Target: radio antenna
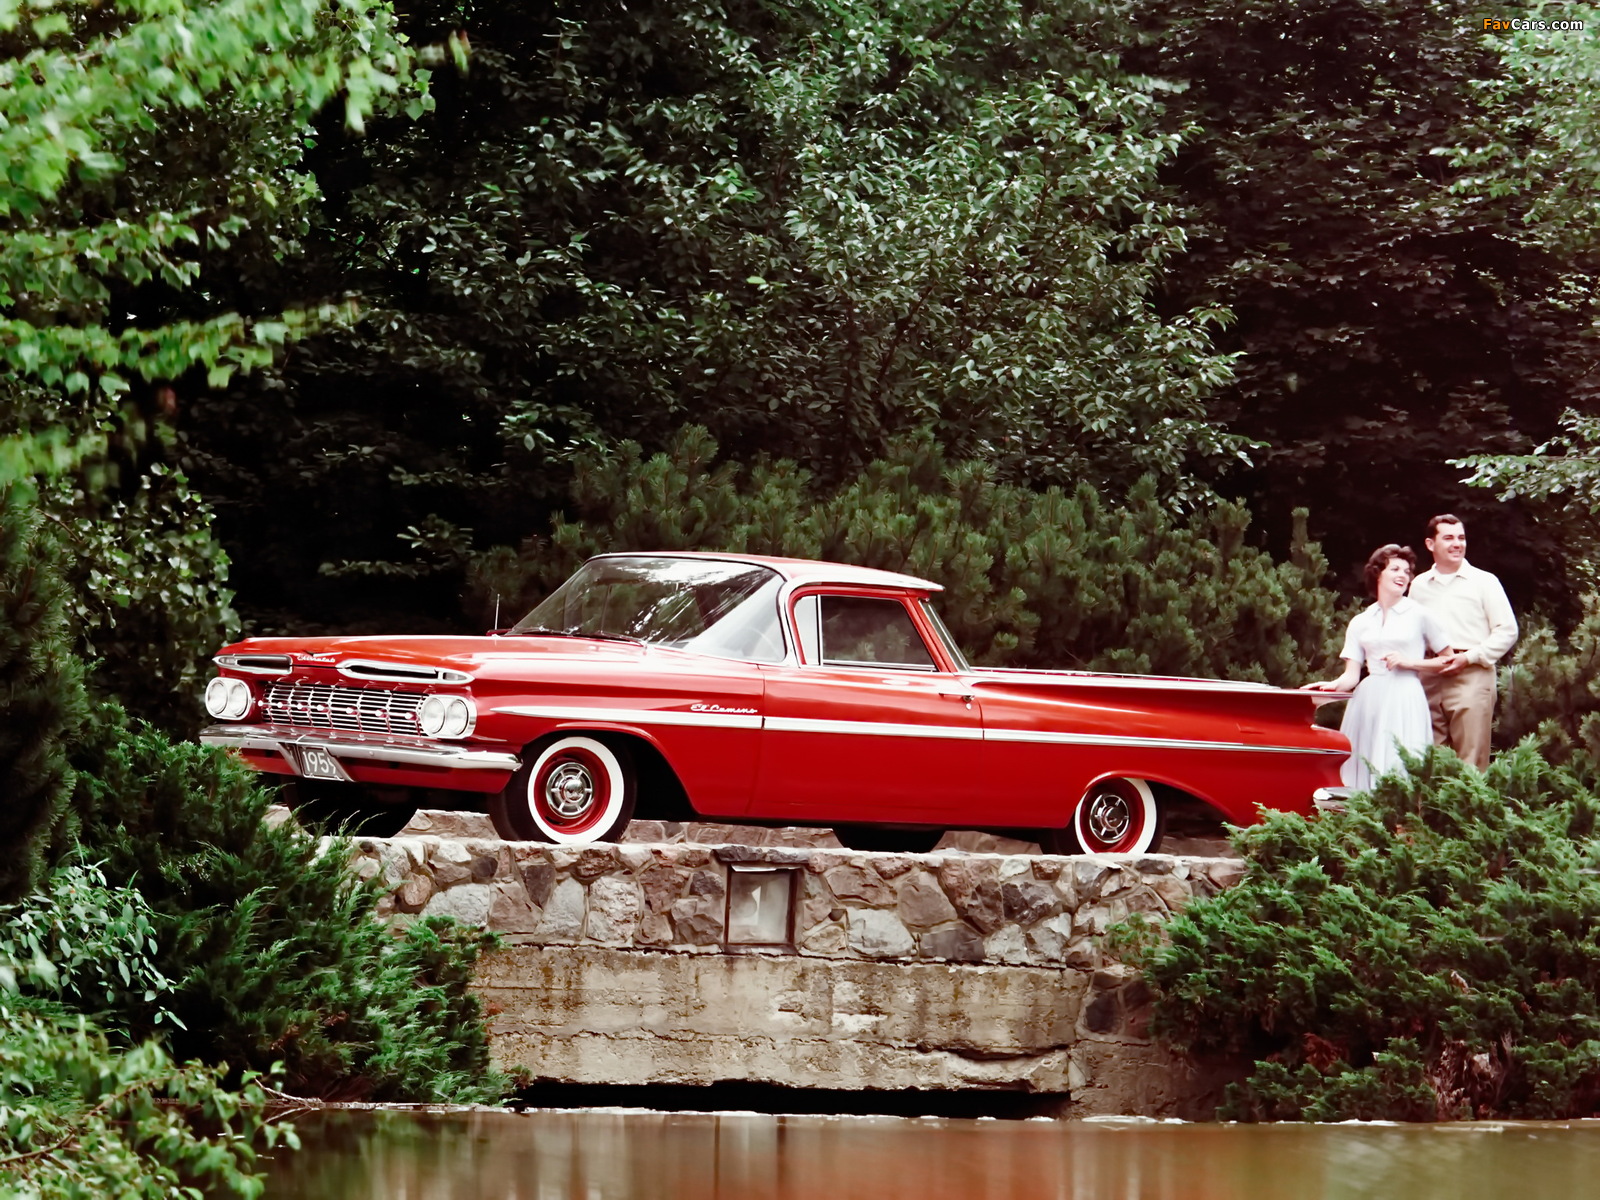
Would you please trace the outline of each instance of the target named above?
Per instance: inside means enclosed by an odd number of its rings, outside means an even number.
[[[497,591],[495,594],[495,603],[494,616],[492,628],[498,630],[500,627],[500,595]]]

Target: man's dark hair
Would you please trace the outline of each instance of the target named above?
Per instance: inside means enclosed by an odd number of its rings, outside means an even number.
[[[1426,535],[1429,539],[1436,537],[1438,527],[1442,524],[1455,524],[1464,526],[1464,522],[1458,516],[1448,513],[1432,516],[1427,523],[1427,531]]]
[[[1403,559],[1409,566],[1414,576],[1416,569],[1416,556],[1411,548],[1391,543],[1380,547],[1369,556],[1364,569],[1364,579],[1368,592],[1376,598],[1379,577],[1392,559],[1398,558]]]

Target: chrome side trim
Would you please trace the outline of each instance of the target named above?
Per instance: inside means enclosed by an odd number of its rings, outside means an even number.
[[[474,770],[516,770],[522,765],[517,754],[418,741],[404,743],[372,741],[351,742],[305,732],[268,726],[213,725],[201,731],[199,741],[203,744],[233,749],[269,750],[282,754],[293,764],[284,746],[306,746],[324,749],[338,759],[373,760]]]
[[[859,721],[847,721],[801,718],[767,717],[765,723],[765,729],[776,732],[914,737],[980,741],[984,739],[984,730],[979,726],[951,726]]]
[[[979,727],[834,720],[683,711],[595,707],[514,705],[493,709],[497,713],[556,720],[599,721],[624,724],[763,729],[774,732],[922,738],[1157,749],[1348,756],[1348,752],[1339,748],[1265,745],[1236,742],[1115,735],[1066,733],[1013,729],[984,729]]]
[[[1347,751],[1335,748],[1268,745],[1233,742],[1116,735],[1084,734],[1005,729],[985,730],[987,739],[996,741],[1164,749],[1328,755],[1349,756]]]
[[[560,720],[599,721],[630,724],[709,727],[758,730],[763,726],[760,714],[746,714],[702,711],[635,709],[600,707],[547,706],[513,706],[495,707],[494,713]]]
[[[340,674],[350,678],[366,680],[418,682],[427,683],[462,684],[471,683],[473,676],[464,672],[445,668],[370,660],[349,660],[336,667]]]

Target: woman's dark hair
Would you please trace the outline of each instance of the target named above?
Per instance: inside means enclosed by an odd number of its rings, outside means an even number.
[[[1416,571],[1416,556],[1410,547],[1391,543],[1380,547],[1369,556],[1364,569],[1364,580],[1368,593],[1376,597],[1379,577],[1392,559],[1404,559],[1414,576]]]

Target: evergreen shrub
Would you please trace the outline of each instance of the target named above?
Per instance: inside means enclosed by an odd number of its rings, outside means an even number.
[[[1182,1049],[1247,1055],[1256,1061],[1252,1076],[1232,1088],[1221,1115],[1246,1120],[1568,1118],[1600,1112],[1600,807],[1593,764],[1580,755],[1567,768],[1550,765],[1530,739],[1494,759],[1485,774],[1465,767],[1449,751],[1435,750],[1351,800],[1347,811],[1310,819],[1267,812],[1262,823],[1232,834],[1248,866],[1240,885],[1190,906],[1161,931],[1137,921],[1121,931],[1125,954],[1143,967],[1157,994],[1153,1028]]]
[[[1549,757],[1564,763],[1578,749],[1600,760],[1600,597],[1586,598],[1583,618],[1564,639],[1549,621],[1537,618],[1524,623],[1514,658],[1499,670],[1500,700],[1496,722],[1496,738],[1511,743],[1534,734]]]
[[[252,1170],[259,1142],[270,1148],[285,1130],[265,1124],[265,1094],[249,1074],[234,1089],[223,1085],[221,1068],[177,1064],[155,1038],[132,1046],[114,1030],[103,1031],[88,1014],[109,1012],[136,1001],[158,1001],[173,989],[153,963],[157,942],[146,904],[134,889],[108,887],[98,869],[74,864],[54,870],[43,888],[0,912],[0,1195],[39,1197],[186,1197],[201,1194],[257,1195],[261,1184]]]
[[[102,862],[109,881],[138,888],[150,907],[159,948],[154,963],[177,987],[163,1002],[181,1025],[167,1034],[176,1057],[228,1062],[236,1070],[268,1071],[281,1062],[286,1091],[332,1099],[459,1101],[490,1098],[499,1086],[488,1070],[487,1040],[476,999],[466,991],[472,965],[492,936],[434,917],[396,935],[372,917],[376,887],[355,877],[339,841],[310,838],[289,827],[269,829],[263,821],[270,799],[253,772],[224,753],[190,743],[176,743],[108,703],[99,707],[76,755],[79,784],[75,795],[86,853]],[[134,1031],[150,1028],[154,1011],[144,1003],[130,1003],[108,1021]]]
[[[905,441],[847,485],[830,491],[791,461],[757,461],[746,470],[717,460],[718,446],[702,428],[681,429],[669,450],[645,459],[636,443],[577,461],[571,512],[556,519],[551,535],[478,555],[469,564],[469,584],[481,621],[489,622],[497,597],[506,623],[563,580],[585,557],[608,550],[719,550],[827,559],[910,573],[945,585],[938,607],[959,643],[979,664],[1186,675],[1297,685],[1327,669],[1337,598],[1323,586],[1327,562],[1305,534],[1305,512],[1297,512],[1293,553],[1281,564],[1246,540],[1250,514],[1239,505],[1220,501],[1181,516],[1160,502],[1153,480],[1143,479],[1116,505],[1088,485],[1038,490],[1000,481],[989,462],[951,460],[927,437]]]
[[[0,490],[0,800],[0,902],[17,900],[41,880],[48,844],[69,841],[70,828],[64,823],[65,805],[73,783],[67,748],[87,709],[81,666],[72,654],[60,546],[33,509],[34,492],[15,486]]]

